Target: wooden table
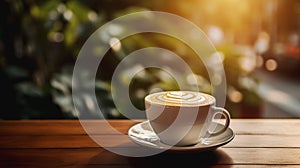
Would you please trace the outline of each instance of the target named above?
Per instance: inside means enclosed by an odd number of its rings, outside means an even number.
[[[164,153],[152,156],[144,157],[127,157],[115,154],[101,147],[90,138],[83,129],[79,121],[75,120],[13,121],[0,121],[0,167],[111,167],[115,168],[122,167],[156,167],[173,163],[177,166],[195,167],[272,167],[275,165],[282,167],[300,167],[300,120],[294,119],[233,119],[230,126],[236,134],[234,140],[214,151],[201,153],[181,154]],[[112,134],[104,129],[102,134],[97,134],[91,135],[115,143],[124,143],[131,144],[127,148],[134,148],[141,147],[131,142],[127,136],[120,136]],[[122,133],[126,134],[128,129],[138,122],[129,120],[111,120],[109,123]],[[101,124],[105,121],[84,121],[90,123],[96,122]]]

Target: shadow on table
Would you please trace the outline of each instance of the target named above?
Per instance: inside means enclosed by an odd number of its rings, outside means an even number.
[[[179,154],[181,153],[175,154],[177,153],[163,153],[156,155],[147,157],[135,158],[128,158],[129,164],[133,167],[156,167],[159,165],[169,166],[176,167],[210,167],[217,164],[222,165],[222,164],[227,165],[232,165],[233,161],[231,157],[223,151],[219,149],[218,150],[212,151],[208,151],[200,153],[188,153],[190,154],[185,153]]]
[[[114,167],[134,167],[138,168],[140,167],[147,168],[151,168],[160,166],[173,167],[205,167],[212,167],[215,165],[224,165],[229,168],[234,163],[231,157],[221,149],[217,149],[217,150],[198,153],[172,153],[164,152],[156,155],[144,157],[127,157],[123,156],[107,151],[102,152],[95,156],[91,158],[85,167],[96,167],[109,166],[114,165]]]

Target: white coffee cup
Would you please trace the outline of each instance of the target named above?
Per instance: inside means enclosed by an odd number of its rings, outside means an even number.
[[[229,112],[225,109],[220,107],[215,107],[216,99],[211,95],[199,92],[187,91],[167,91],[165,92],[159,92],[147,95],[145,98],[146,114],[149,121],[150,125],[159,138],[161,142],[169,145],[176,146],[185,146],[197,144],[203,138],[209,136],[213,136],[218,135],[224,132],[229,127],[230,121],[230,116]],[[211,131],[209,128],[212,124],[213,119],[216,118],[217,114],[222,114],[225,118],[225,124],[223,128],[219,130],[215,131]]]

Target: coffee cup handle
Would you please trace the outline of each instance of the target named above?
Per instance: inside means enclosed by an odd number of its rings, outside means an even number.
[[[216,131],[210,131],[209,129],[208,133],[213,136],[218,135],[226,131],[226,130],[229,126],[230,122],[230,114],[226,109],[219,107],[214,107],[216,106],[212,107],[212,109],[214,112],[213,117],[212,115],[212,119],[214,119],[216,115],[220,114],[224,116],[226,121],[225,120],[225,124],[223,128],[215,132]]]

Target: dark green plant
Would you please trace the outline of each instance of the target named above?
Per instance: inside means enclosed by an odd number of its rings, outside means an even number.
[[[145,10],[159,10],[174,13],[190,19],[203,28],[206,23],[213,24],[204,19],[208,16],[213,13],[205,13],[205,5],[208,1],[198,2],[194,1],[183,3],[178,1],[174,2],[161,1],[157,0],[149,2],[139,2],[131,0],[122,2],[108,0],[98,1],[94,0],[88,1],[67,0],[63,1],[17,0],[13,1],[0,1],[0,8],[1,12],[0,25],[0,78],[3,85],[2,89],[7,101],[15,105],[5,107],[6,111],[14,112],[0,114],[1,119],[12,118],[68,118],[72,119],[77,117],[73,106],[71,88],[72,69],[78,53],[85,41],[97,28],[116,17],[133,12]],[[178,40],[165,36],[152,33],[136,35],[122,40],[122,52],[111,50],[107,53],[100,66],[100,72],[97,76],[96,92],[99,102],[105,109],[107,118],[124,118],[115,108],[111,95],[110,80],[116,66],[127,54],[138,49],[152,46],[165,48],[174,52],[183,58],[193,70],[194,74],[200,82],[200,85],[195,86],[187,81],[185,87],[189,89],[195,87],[204,92],[211,93],[210,83],[207,72],[198,56],[187,46]],[[236,53],[233,44],[219,47],[218,50],[224,54],[224,66],[229,88],[233,88],[244,96],[240,103],[227,101],[233,112],[242,104],[259,105],[260,99],[248,88],[241,86],[239,79],[243,77],[253,78],[250,73],[245,72],[241,67],[239,61],[243,56]],[[175,80],[169,77],[159,70],[155,69],[146,69],[143,75],[137,75],[130,83],[120,78],[124,85],[130,85],[131,100],[137,108],[144,109],[143,97],[154,88],[161,88],[165,90],[178,90],[178,85]],[[201,11],[197,12],[192,10],[194,4],[198,4]],[[224,20],[213,20],[219,22],[221,26],[227,25]],[[238,20],[230,22],[229,28],[234,26]],[[182,77],[186,80],[187,76]]]

